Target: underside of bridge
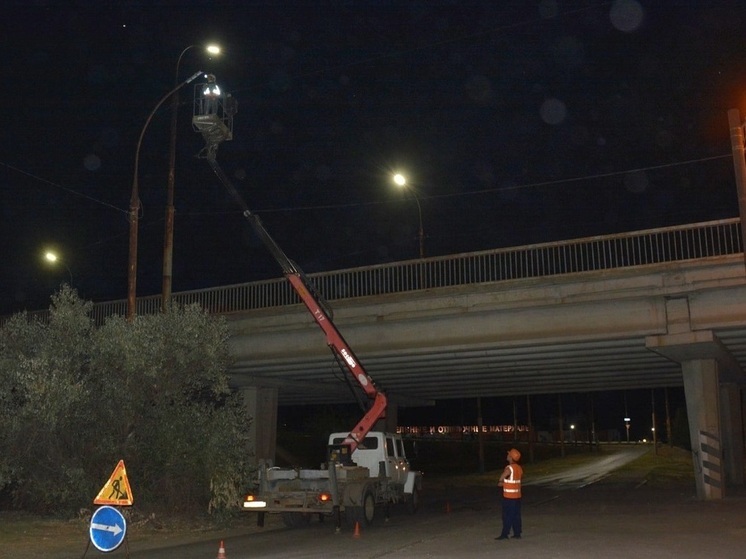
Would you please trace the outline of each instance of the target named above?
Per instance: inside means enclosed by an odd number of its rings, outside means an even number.
[[[697,488],[701,499],[721,498],[726,482],[743,483],[744,452],[741,386],[746,368],[746,288],[742,261],[732,258],[717,262],[678,264],[569,277],[474,286],[335,302],[335,322],[376,384],[397,406],[417,406],[454,398],[576,393],[684,386],[698,475]],[[354,400],[332,353],[325,346],[322,334],[304,310],[299,305],[253,311],[229,318],[233,336],[231,343],[236,360],[230,374],[235,387],[249,390],[256,404],[272,400],[273,405],[324,404]]]

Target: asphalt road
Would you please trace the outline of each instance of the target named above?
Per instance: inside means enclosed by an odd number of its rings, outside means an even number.
[[[606,454],[598,459],[585,465],[579,466],[567,471],[555,474],[551,474],[540,477],[530,477],[524,482],[524,486],[542,486],[560,489],[578,489],[595,483],[607,477],[615,470],[635,460],[650,450],[648,446],[633,446],[631,447],[621,447],[612,453]]]
[[[348,528],[336,534],[332,522],[312,522],[308,529],[287,529],[274,516],[262,530],[255,526],[255,515],[247,514],[246,528],[187,544],[174,543],[155,549],[143,549],[133,543],[128,550],[121,548],[107,555],[140,559],[214,559],[217,555],[220,538],[224,542],[227,559],[272,558],[391,558],[490,557],[507,552],[537,559],[562,559],[652,557],[663,559],[714,556],[721,558],[742,557],[746,546],[746,497],[733,496],[718,502],[700,502],[695,499],[693,487],[677,485],[652,487],[638,479],[617,476],[609,472],[645,450],[632,448],[600,457],[591,467],[577,468],[574,475],[550,476],[530,481],[524,491],[523,510],[524,537],[520,540],[495,541],[500,529],[500,497],[498,487],[440,485],[426,486],[421,510],[414,516],[394,508],[389,522],[384,522],[380,514],[372,526],[360,530],[359,534]],[[80,559],[82,549],[69,552],[43,556],[52,559]],[[86,557],[99,557],[101,553],[91,549]]]

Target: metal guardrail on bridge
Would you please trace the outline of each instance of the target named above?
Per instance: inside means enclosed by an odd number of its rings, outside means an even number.
[[[625,233],[451,255],[310,274],[310,278],[324,297],[330,300],[400,293],[433,288],[484,283],[651,265],[743,253],[741,245],[740,218],[723,220]],[[285,278],[266,280],[172,294],[176,304],[196,303],[212,313],[227,313],[297,304],[301,302]],[[101,325],[107,316],[126,314],[127,299],[95,304],[90,316]],[[137,315],[160,313],[161,296],[137,298]],[[28,315],[43,318],[49,311],[40,311]]]

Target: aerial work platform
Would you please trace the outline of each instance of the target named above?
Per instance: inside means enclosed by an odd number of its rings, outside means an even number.
[[[194,98],[192,123],[194,130],[202,134],[206,144],[205,148],[197,155],[205,158],[209,152],[216,149],[221,142],[233,139],[233,117],[237,112],[237,100],[229,93],[222,92],[214,82],[214,76],[206,76],[206,78],[211,77],[213,81],[199,83],[194,86]]]

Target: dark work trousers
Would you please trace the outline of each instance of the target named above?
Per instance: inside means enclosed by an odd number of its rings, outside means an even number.
[[[503,524],[501,536],[508,536],[512,528],[513,536],[520,536],[522,531],[521,510],[521,499],[516,499],[502,498],[502,520]]]

